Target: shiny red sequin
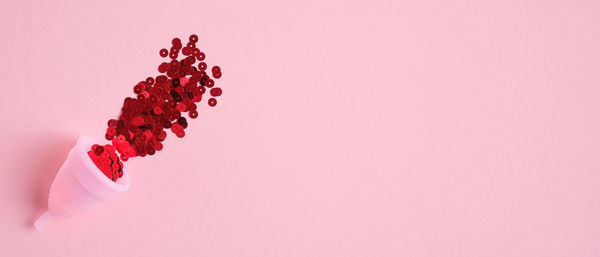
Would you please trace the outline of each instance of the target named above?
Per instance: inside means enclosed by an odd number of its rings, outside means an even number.
[[[222,92],[221,88],[214,87],[216,88],[212,88],[210,91],[211,96],[212,96],[216,97],[221,95],[222,93]]]
[[[214,98],[210,98],[208,101],[209,106],[213,107],[216,106],[217,102],[218,101]]]
[[[164,48],[160,50],[159,53],[161,57],[167,57],[169,53],[167,49],[165,48]]]
[[[115,181],[123,175],[123,165],[119,159],[117,155],[113,146],[109,144],[105,145],[106,146],[93,145],[91,151],[88,151],[88,155],[93,162],[101,171],[104,174],[113,181]]]
[[[149,77],[135,85],[133,89],[135,96],[125,98],[120,116],[116,119],[110,119],[107,124],[105,138],[112,143],[104,146],[94,145],[88,154],[101,171],[111,180],[116,181],[123,173],[123,165],[120,160],[126,161],[131,157],[152,155],[164,148],[162,143],[167,135],[166,130],[170,130],[178,137],[184,137],[188,122],[182,114],[188,111],[188,116],[193,119],[198,117],[197,107],[196,103],[202,101],[202,96],[206,91],[206,87],[211,88],[208,103],[211,107],[216,106],[217,102],[216,97],[222,96],[222,89],[214,86],[214,80],[221,77],[221,69],[218,65],[211,68],[212,78],[207,74],[207,64],[203,61],[206,55],[195,46],[198,41],[198,35],[191,35],[188,42],[184,45],[179,38],[173,38],[170,48],[162,48],[159,52],[160,57],[172,59],[158,65],[158,71],[161,75],[154,77]],[[180,52],[183,59],[178,59]]]

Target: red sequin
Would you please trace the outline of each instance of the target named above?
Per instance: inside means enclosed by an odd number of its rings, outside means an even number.
[[[221,95],[222,94],[222,90],[220,88],[216,87],[214,89],[213,87],[210,91],[210,93],[211,95],[216,97]]]
[[[141,116],[137,116],[131,120],[131,124],[135,126],[139,126],[143,124],[144,120]]]
[[[105,138],[113,143],[102,146],[94,145],[89,153],[91,159],[105,175],[114,181],[123,175],[123,166],[122,161],[126,161],[131,157],[151,155],[163,149],[163,142],[167,135],[166,130],[170,129],[178,138],[186,136],[184,129],[188,127],[187,119],[181,116],[185,111],[192,120],[198,117],[197,107],[195,103],[200,101],[207,88],[211,88],[210,93],[212,97],[208,101],[208,106],[216,106],[217,102],[215,98],[222,94],[222,90],[214,85],[214,80],[206,74],[207,64],[203,61],[206,55],[195,46],[198,41],[197,35],[191,35],[187,44],[183,47],[181,40],[177,38],[172,39],[170,50],[163,48],[158,52],[161,57],[171,57],[171,62],[163,62],[158,65],[158,72],[164,74],[156,77],[148,77],[134,86],[135,97],[127,97],[123,102],[122,112],[118,119],[110,119],[107,124]],[[212,78],[217,79],[221,77],[221,69],[218,65],[211,68]],[[177,60],[180,52],[185,57],[181,60]],[[198,60],[197,69],[193,66]],[[120,153],[120,158],[116,153]]]
[[[169,52],[168,51],[166,48],[164,48],[160,50],[159,53],[161,57],[165,57],[168,56]]]
[[[116,129],[112,127],[109,127],[107,130],[107,134],[112,135],[110,136],[114,136],[116,133]]]
[[[216,106],[217,102],[218,101],[214,98],[210,98],[208,101],[208,105],[212,107]]]
[[[153,77],[148,77],[146,80],[146,84],[147,86],[151,86],[153,85],[155,81]]]
[[[108,127],[113,128],[117,128],[117,124],[118,124],[117,120],[113,119],[110,119],[108,122]]]
[[[172,46],[176,48],[181,48],[182,44],[180,39],[178,38],[174,38],[172,41]]]
[[[92,150],[87,153],[89,157],[100,170],[104,174],[113,181],[117,181],[116,180],[123,175],[122,169],[123,167],[119,160],[114,148],[112,145],[108,144],[109,145],[102,146],[96,145],[92,146]]]
[[[153,109],[153,111],[155,115],[161,115],[163,111],[162,108],[161,108],[157,106],[156,105]]]
[[[202,52],[200,51],[199,50],[195,56],[199,61],[203,61],[205,58],[205,54]]]
[[[207,79],[206,84],[206,86],[210,88],[214,86],[214,81],[211,79]]]
[[[134,92],[135,94],[139,94],[145,89],[145,85],[141,82],[137,84],[134,88]]]
[[[176,109],[180,112],[185,112],[186,110],[186,105],[182,103],[179,103],[176,108],[178,108]]]

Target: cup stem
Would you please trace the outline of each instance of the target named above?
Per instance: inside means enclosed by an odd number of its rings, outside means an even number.
[[[35,221],[34,226],[36,229],[40,230],[54,219],[54,216],[48,211],[46,211]]]

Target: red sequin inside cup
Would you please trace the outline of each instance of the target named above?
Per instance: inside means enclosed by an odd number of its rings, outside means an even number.
[[[113,146],[109,144],[102,146],[96,144],[92,146],[92,150],[88,152],[89,156],[94,163],[107,177],[113,181],[115,181],[123,175],[123,163],[119,159],[117,155]]]
[[[217,103],[216,97],[222,96],[222,89],[215,86],[215,80],[221,78],[221,70],[219,66],[213,66],[210,71],[212,78],[208,74],[205,54],[195,46],[198,41],[198,35],[191,35],[188,42],[184,45],[179,38],[172,39],[170,47],[160,49],[159,56],[167,59],[158,65],[158,72],[162,74],[155,77],[149,77],[137,83],[133,88],[134,97],[125,97],[119,118],[109,120],[105,136],[111,143],[103,146],[94,145],[88,154],[97,167],[111,180],[115,181],[123,175],[123,162],[132,157],[142,157],[154,154],[164,148],[162,142],[167,136],[166,130],[171,130],[178,138],[185,137],[185,130],[188,126],[187,120],[182,114],[188,111],[188,116],[193,119],[198,117],[197,103],[201,102],[203,94],[210,88],[210,96],[207,102],[209,106],[214,107]]]

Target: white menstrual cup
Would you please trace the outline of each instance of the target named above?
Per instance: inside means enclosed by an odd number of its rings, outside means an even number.
[[[67,158],[58,172],[50,188],[48,203],[48,210],[38,218],[34,224],[35,228],[40,229],[57,217],[66,217],[79,214],[91,209],[100,203],[113,199],[120,193],[128,190],[130,186],[130,178],[126,172],[115,183],[102,173],[102,172],[93,162],[88,154],[93,144],[99,143],[92,138],[83,136],[78,139],[76,144],[69,153]]]

